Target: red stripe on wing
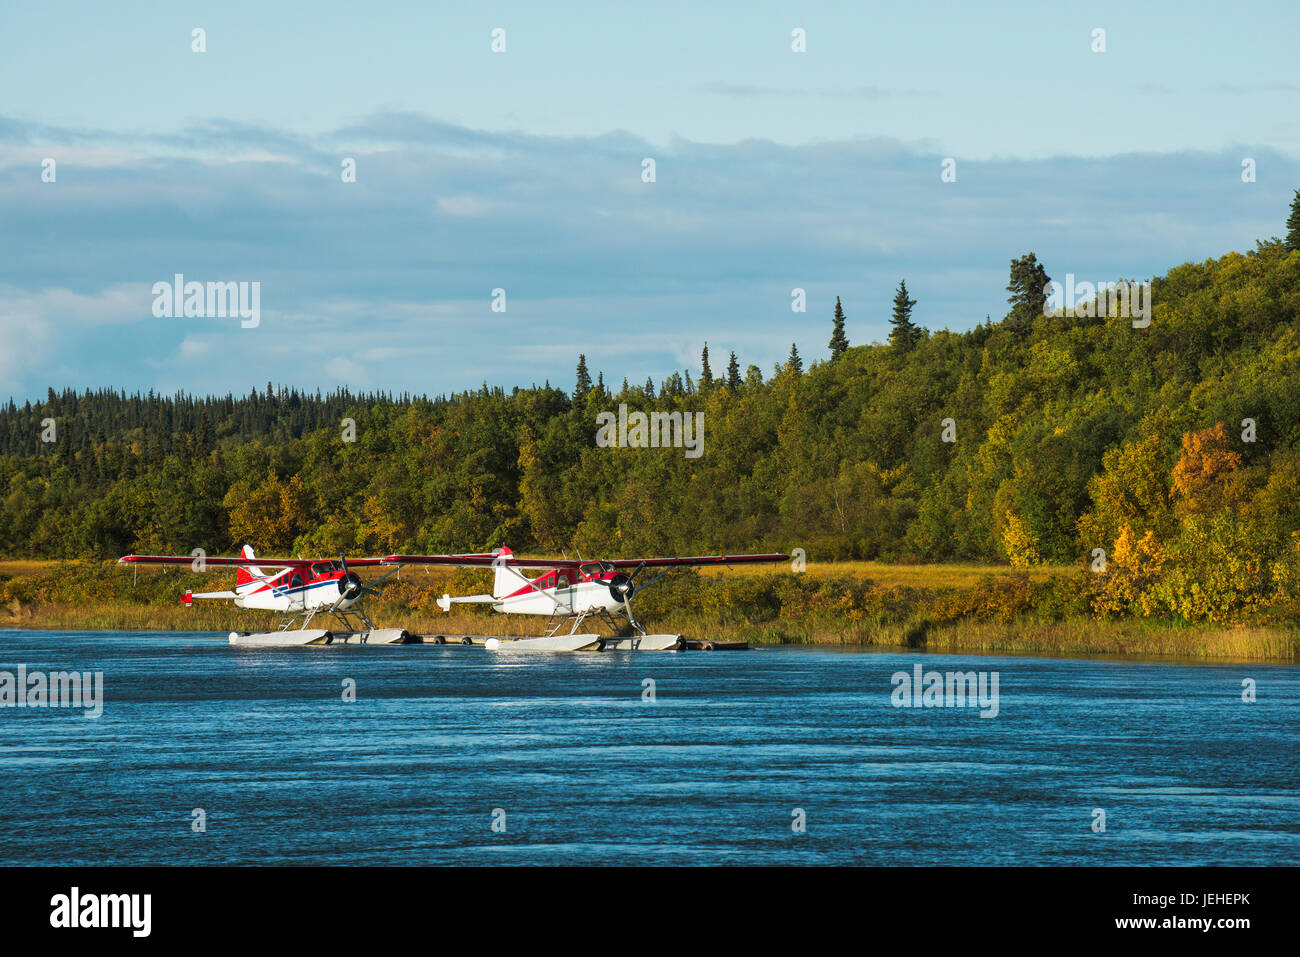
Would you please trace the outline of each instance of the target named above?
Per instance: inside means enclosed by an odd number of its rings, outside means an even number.
[[[331,559],[306,559],[264,558],[259,556],[253,559],[239,558],[205,557],[201,562],[206,565],[217,567],[239,567],[262,566],[280,568],[298,568],[310,566]],[[119,563],[163,565],[189,565],[198,560],[195,556],[126,555],[118,559]],[[359,567],[393,564],[383,558],[348,558],[349,567],[355,565]]]
[[[581,566],[605,564],[618,568],[691,566],[788,562],[790,556],[780,553],[675,557],[659,557],[639,559],[624,559],[609,561],[569,559],[541,559],[513,556],[506,557],[489,554],[436,555],[389,555],[382,560],[389,564],[415,564],[482,567],[504,566],[557,569],[576,569]]]

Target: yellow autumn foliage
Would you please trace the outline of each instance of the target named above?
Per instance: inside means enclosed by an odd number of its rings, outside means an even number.
[[[1016,568],[1030,568],[1044,563],[1036,539],[1031,533],[1026,523],[1016,514],[1007,512],[1001,535],[1002,546],[1012,566]]]

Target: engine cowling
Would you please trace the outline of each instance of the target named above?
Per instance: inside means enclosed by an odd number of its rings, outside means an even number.
[[[363,584],[360,578],[354,573],[348,572],[338,579],[337,585],[340,597],[345,600],[355,600],[363,594]]]
[[[617,573],[607,584],[613,598],[620,603],[625,603],[631,598],[635,591],[635,585],[631,576],[624,573]]]

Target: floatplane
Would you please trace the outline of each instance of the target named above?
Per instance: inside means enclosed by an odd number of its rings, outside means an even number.
[[[181,595],[181,603],[192,608],[196,600],[229,600],[237,607],[277,612],[284,616],[275,631],[259,633],[231,632],[230,642],[240,644],[329,644],[335,641],[384,644],[408,642],[410,635],[401,629],[377,629],[358,603],[365,595],[382,596],[381,584],[400,570],[400,566],[368,584],[351,569],[385,565],[383,558],[347,558],[341,554],[338,560],[312,560],[256,557],[251,546],[245,544],[239,558],[192,556],[125,555],[118,562],[132,565],[189,566],[195,571],[204,572],[209,568],[236,568],[235,589],[197,593],[188,590]],[[338,627],[333,629],[310,628],[314,618],[322,612],[332,618]]]
[[[490,648],[557,650],[674,650],[685,645],[681,634],[649,634],[632,613],[631,597],[671,571],[686,567],[785,562],[790,556],[778,553],[681,557],[659,557],[611,560],[518,558],[505,546],[490,554],[466,555],[388,555],[384,562],[399,565],[482,567],[495,569],[492,593],[454,597],[445,593],[437,603],[446,612],[456,603],[486,603],[499,613],[542,616],[554,623],[547,633],[537,638],[507,640],[490,638],[484,643]],[[578,630],[589,619],[606,623],[613,634],[609,637]],[[638,585],[636,578],[648,569],[663,569],[649,581]],[[541,575],[529,579],[520,569],[543,570]],[[560,634],[566,624],[571,626],[567,634]]]
[[[275,633],[230,633],[232,644],[330,644],[336,641],[391,644],[422,640],[401,629],[376,629],[358,603],[364,595],[382,596],[380,585],[407,566],[481,567],[495,572],[491,593],[460,596],[442,595],[436,604],[447,613],[454,604],[489,604],[495,612],[546,617],[552,625],[545,635],[532,638],[487,637],[483,642],[490,650],[670,650],[686,647],[681,634],[649,634],[632,612],[632,597],[676,568],[784,562],[790,557],[781,553],[642,558],[609,560],[528,558],[516,556],[505,545],[491,553],[427,555],[398,554],[349,560],[257,559],[251,547],[245,544],[240,558],[128,555],[118,561],[135,565],[188,565],[201,572],[208,566],[237,568],[235,590],[182,594],[185,605],[204,599],[230,600],[239,607],[279,611],[287,616]],[[392,570],[367,584],[351,571],[352,567],[390,566]],[[308,627],[319,613],[328,613],[342,626],[338,631]],[[578,631],[589,620],[607,625],[612,635]],[[636,579],[649,569],[659,573],[642,585]],[[542,572],[530,579],[521,569]],[[263,567],[279,570],[268,576]]]

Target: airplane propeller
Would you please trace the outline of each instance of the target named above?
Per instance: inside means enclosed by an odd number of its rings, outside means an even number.
[[[340,554],[340,565],[344,573],[337,583],[339,597],[334,604],[335,609],[345,601],[354,601],[365,594],[381,597],[383,592],[375,587],[393,575],[400,571],[400,567],[369,584],[365,583],[358,575],[348,569],[345,555]]]
[[[614,599],[626,605],[636,590],[633,577],[624,573],[617,573],[608,583],[608,587]]]
[[[621,604],[623,613],[631,620],[632,615],[630,607],[630,599],[636,592],[635,576],[646,566],[642,562],[630,575],[620,572],[614,575],[608,582],[608,587],[612,597]]]
[[[358,598],[369,589],[355,573],[348,572],[336,582],[341,600],[352,600]]]

